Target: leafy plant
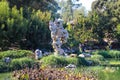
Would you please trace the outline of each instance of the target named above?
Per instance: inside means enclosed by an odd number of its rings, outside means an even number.
[[[25,67],[25,66],[32,67],[32,65],[36,62],[32,59],[27,57],[23,57],[23,58],[12,59],[10,63],[5,63],[4,61],[0,61],[0,72],[12,71],[17,69],[21,69]]]
[[[29,56],[33,54],[33,52],[28,50],[10,50],[6,51],[0,52],[0,59],[7,57],[9,57],[13,59],[13,58],[17,58]]]
[[[120,51],[116,50],[111,50],[110,49],[109,54],[112,58],[119,59],[120,57]]]
[[[86,60],[88,60],[92,62],[92,65],[101,65],[103,61],[105,61],[103,56],[101,55],[95,54],[97,55],[92,55],[91,57]]]
[[[47,66],[52,66],[56,67],[54,66],[59,67],[63,67],[69,64],[73,64],[77,66],[80,66],[87,65],[87,61],[83,58],[77,58],[79,57],[75,58],[76,57],[72,58],[73,57],[69,58],[63,56],[59,56],[49,55],[51,56],[44,57],[41,59],[42,65]]]
[[[102,50],[98,50],[94,52],[92,52],[92,54],[96,54],[101,55],[105,58],[112,58],[108,51]]]
[[[107,50],[109,51],[102,50],[98,50],[92,53],[93,54],[97,54],[101,55],[105,58],[112,58],[119,59],[120,57],[120,51],[116,50]]]

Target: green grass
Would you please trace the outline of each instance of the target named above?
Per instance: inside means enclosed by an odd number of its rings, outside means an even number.
[[[114,72],[104,71],[100,71],[98,74],[98,79],[101,80],[120,80],[120,70]]]
[[[120,61],[110,61],[110,64],[115,65],[120,65]]]
[[[6,73],[0,73],[0,80],[8,80],[9,77],[9,80],[16,80],[12,78],[12,73],[10,72]]]
[[[98,50],[94,52],[91,53],[93,54],[97,54],[101,55],[105,58],[110,58],[119,59],[120,57],[120,51],[116,50]]]
[[[0,62],[0,72],[12,71],[16,69],[23,69],[25,66],[26,64],[28,67],[32,67],[32,66],[35,62],[35,60],[28,57],[22,57],[24,58],[20,58],[12,59],[13,60],[9,63],[11,64],[6,64],[5,62],[1,61]],[[8,69],[8,70],[7,71],[7,69]]]
[[[67,58],[63,56],[58,56],[51,55],[44,57],[39,61],[41,61],[43,66],[47,66],[58,67],[64,67],[68,65],[69,64],[73,64],[77,66],[80,66],[87,65],[87,63],[85,59],[83,58],[75,57],[71,57]]]
[[[120,80],[120,69],[117,70],[116,67],[108,67],[108,69],[105,68],[107,67],[99,66],[93,66],[89,67],[82,67],[75,69],[74,73],[76,73],[80,72],[82,74],[88,75],[92,75],[96,76],[98,80]]]
[[[117,70],[116,67],[108,67],[108,69],[105,68],[107,67],[99,66],[93,66],[91,67],[87,67],[86,70],[94,72],[98,79],[99,80],[120,80],[120,69]]]
[[[33,52],[29,50],[7,50],[9,51],[4,51],[0,52],[0,59],[4,59],[5,57],[9,57],[13,59],[16,58],[26,57],[29,56],[33,55]]]

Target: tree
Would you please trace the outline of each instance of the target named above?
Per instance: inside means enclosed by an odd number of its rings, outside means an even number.
[[[28,49],[29,47],[29,49],[44,48],[42,47],[47,48],[45,47],[50,48],[49,45],[50,39],[51,41],[50,36],[50,32],[48,28],[48,23],[51,17],[51,13],[47,11],[41,12],[43,11],[37,10],[29,10],[29,8],[26,9],[26,11],[25,13],[24,8],[17,9],[17,7],[16,6],[12,7],[9,7],[8,1],[4,0],[0,2],[0,48],[5,48],[12,47],[16,46],[16,47],[24,49]]]
[[[60,12],[62,13],[60,13],[65,22],[67,22],[73,20],[75,15],[73,14],[78,11],[75,10],[81,7],[81,3],[79,3],[79,0],[66,0],[68,1],[63,1],[59,2],[59,5],[61,8]]]
[[[29,7],[36,10],[47,11],[48,10],[49,11],[56,12],[59,7],[56,1],[54,0],[6,0],[9,2],[10,6],[11,7],[12,7],[16,5],[19,10],[21,7],[28,8]]]
[[[102,33],[103,34],[104,34],[102,38],[103,39],[108,39],[108,44],[110,44],[110,41],[116,39],[117,38],[116,33],[116,28],[117,26],[120,22],[120,15],[119,17],[120,11],[119,13],[120,7],[119,8],[120,2],[120,0],[98,0],[94,2],[93,1],[92,7],[92,11],[97,13],[97,14],[99,18],[99,25],[98,26],[100,30],[100,31],[96,33],[101,34],[101,33],[99,33],[101,30]],[[98,30],[97,27],[96,30]]]
[[[36,11],[31,14],[29,25],[27,28],[26,39],[27,44],[26,45],[29,49],[32,48],[30,49],[43,48],[49,48],[50,45],[49,44],[51,40],[50,36],[50,32],[48,27],[49,25],[48,24],[51,17],[51,14],[48,12],[43,12],[39,10],[36,12]]]
[[[16,7],[14,7],[11,9],[10,10],[8,2],[4,1],[1,1],[0,4],[0,34],[1,32],[0,37],[0,45],[1,43],[0,47],[3,48],[10,46],[13,44],[19,43],[21,40],[22,39],[23,39],[26,32],[26,27],[28,23],[28,22],[23,16],[23,10],[22,8],[19,10],[16,9]]]

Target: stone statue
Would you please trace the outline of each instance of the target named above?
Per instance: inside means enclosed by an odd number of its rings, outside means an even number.
[[[54,54],[56,55],[60,54],[61,55],[65,55],[65,53],[63,49],[61,48],[62,44],[67,42],[67,38],[69,37],[68,34],[67,30],[64,29],[63,26],[62,22],[64,22],[60,19],[56,19],[54,22],[50,21],[49,24],[49,28],[51,32],[51,37],[53,41],[52,44],[53,48],[55,52]]]
[[[38,49],[36,49],[35,52],[35,59],[43,58],[42,57],[42,51]]]

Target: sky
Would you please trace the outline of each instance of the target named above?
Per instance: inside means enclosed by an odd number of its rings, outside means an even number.
[[[93,1],[96,1],[94,0],[79,0],[79,2],[83,4],[81,5],[85,7],[87,11],[90,11],[91,9],[91,5]],[[61,1],[68,1],[66,0],[58,0]],[[72,0],[74,1],[76,0]]]
[[[91,5],[93,1],[96,1],[94,0],[81,0],[79,1],[83,4],[81,5],[85,7],[87,11],[90,11],[91,9]]]

